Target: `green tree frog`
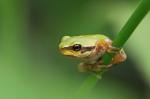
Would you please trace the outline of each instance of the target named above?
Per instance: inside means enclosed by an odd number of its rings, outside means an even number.
[[[81,59],[81,63],[79,65],[79,71],[84,72],[88,71],[97,72],[101,72],[104,68],[106,69],[112,67],[112,65],[121,63],[121,62],[125,61],[127,56],[126,55],[123,49],[119,49],[112,46],[112,40],[107,37],[107,36],[100,34],[92,34],[94,35],[89,35],[71,36],[65,36],[62,38],[60,43],[59,46],[60,51],[63,55],[73,57],[79,58]],[[114,58],[113,56],[111,64],[105,66],[102,60],[102,56],[106,53],[115,53]]]

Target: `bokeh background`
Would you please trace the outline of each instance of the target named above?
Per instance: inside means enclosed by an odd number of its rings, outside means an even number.
[[[58,49],[58,45],[62,36],[65,35],[77,35],[88,34],[101,33],[108,36],[113,39],[129,17],[136,7],[139,1],[140,0],[0,0],[0,99],[67,99],[76,98],[73,94],[77,91],[84,81],[89,74],[83,73],[78,73],[77,67],[79,60],[66,57],[60,54]],[[128,41],[125,46],[125,50],[127,53],[128,57],[127,61],[115,67],[103,75],[103,79],[99,81],[91,93],[87,95],[86,99],[150,99],[150,46],[149,42],[150,32],[150,12],[144,19],[134,32]]]

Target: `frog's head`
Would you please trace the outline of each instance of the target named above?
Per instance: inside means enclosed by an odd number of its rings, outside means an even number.
[[[84,58],[90,56],[95,49],[97,40],[97,38],[89,36],[71,36],[73,37],[68,36],[64,36],[61,41],[59,45],[59,50],[60,48],[61,53],[67,56],[77,57],[80,58]]]

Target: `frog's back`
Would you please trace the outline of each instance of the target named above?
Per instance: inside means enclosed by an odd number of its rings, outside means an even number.
[[[98,39],[110,39],[106,36],[101,34],[92,34],[90,35],[84,35],[82,36],[89,38],[87,37]]]
[[[109,39],[110,40],[107,36],[100,34],[92,34],[88,35],[82,35],[76,36],[72,36],[70,42],[79,42],[85,45],[94,45],[96,41],[97,42],[99,40],[105,40]]]
[[[89,34],[91,35],[86,35],[72,36],[65,36],[63,37],[60,45],[61,47],[66,46],[71,46],[75,44],[81,44],[85,46],[94,46],[95,44],[98,40],[102,40],[109,39],[107,36],[100,34]]]

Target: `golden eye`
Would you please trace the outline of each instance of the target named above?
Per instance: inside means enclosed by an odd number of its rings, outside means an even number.
[[[80,44],[76,44],[74,45],[73,45],[72,49],[75,51],[80,51],[82,47]]]

